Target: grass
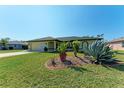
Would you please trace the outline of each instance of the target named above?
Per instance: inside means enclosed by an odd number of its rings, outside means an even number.
[[[3,53],[7,53],[16,52],[20,52],[24,50],[0,50],[0,54]]]
[[[124,50],[114,50],[119,53],[124,53]]]
[[[58,88],[56,87],[63,88],[80,88],[78,87],[94,88],[105,87],[103,88],[112,87],[124,87],[124,65],[113,67],[115,68],[100,66],[102,65],[96,65],[88,64],[81,67],[76,67],[68,68],[60,70],[48,70],[44,65],[46,61],[50,58],[54,56],[53,53],[30,53],[32,54],[28,54],[11,57],[5,58],[1,58],[0,61],[0,87],[14,88],[17,87],[21,88],[30,87],[36,88],[35,87],[43,88],[41,87],[50,88]],[[72,53],[68,53],[68,55],[72,56]],[[123,61],[124,59],[124,55],[122,55],[123,57]],[[58,54],[55,55],[58,56]]]
[[[117,54],[115,57],[116,58],[123,62],[124,62],[124,50],[116,50]]]
[[[124,62],[124,54],[118,54],[114,57],[116,58],[123,62]]]

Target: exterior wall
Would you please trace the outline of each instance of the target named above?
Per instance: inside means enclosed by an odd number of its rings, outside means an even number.
[[[57,43],[59,42],[55,41],[56,42],[52,41],[48,41],[44,42],[29,42],[28,45],[29,50],[36,51],[44,51],[44,47],[47,47],[49,52],[55,51],[56,49]]]
[[[57,47],[61,42],[53,41],[45,41],[47,42],[43,41],[45,42],[29,42],[28,45],[29,50],[36,51],[44,51],[44,47],[47,47],[49,52],[55,51]],[[94,41],[95,40],[87,40],[83,41],[84,40],[80,41],[80,50],[82,50],[84,45],[85,45]],[[73,50],[72,47],[72,40],[70,43],[70,47],[69,45],[67,50],[71,50],[69,51]]]
[[[114,50],[124,50],[124,47],[122,47],[122,42],[113,42],[115,43],[110,43],[110,47]]]
[[[29,49],[35,51],[44,51],[44,47],[48,47],[48,42],[30,42],[29,45]]]
[[[54,41],[50,41],[52,42],[48,42],[48,50],[49,52],[53,52],[54,50]]]
[[[23,49],[23,47],[21,47],[25,45],[19,44],[8,44],[6,48],[9,49]],[[0,49],[1,51],[3,46],[1,45],[0,45]]]
[[[48,42],[48,48],[54,49],[54,42]]]
[[[20,44],[12,44],[7,47],[13,47],[13,49],[22,49],[22,45]]]
[[[2,49],[2,45],[0,43],[0,51]]]

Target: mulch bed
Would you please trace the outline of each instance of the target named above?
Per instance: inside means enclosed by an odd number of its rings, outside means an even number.
[[[62,69],[70,67],[77,67],[87,64],[92,64],[92,62],[85,57],[83,56],[77,56],[79,57],[71,56],[67,56],[66,61],[62,62],[61,61],[59,57],[57,58],[52,58],[45,63],[45,65],[48,69],[52,70],[57,69]],[[116,61],[118,62],[113,62],[108,64],[104,64],[104,66],[113,67],[121,65],[124,65],[124,63],[122,62]]]
[[[70,67],[75,66],[81,66],[85,64],[91,64],[91,62],[87,59],[83,57],[79,56],[81,57],[70,56],[67,56],[66,60],[63,62],[61,62],[60,58],[54,58],[47,61],[45,65],[48,69],[61,69]]]

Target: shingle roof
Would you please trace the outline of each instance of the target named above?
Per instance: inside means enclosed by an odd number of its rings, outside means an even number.
[[[9,44],[21,44],[26,45],[27,43],[28,42],[20,41],[9,41],[8,45]]]
[[[38,41],[47,41],[58,40],[56,38],[50,37],[46,37],[42,38],[32,40],[27,41],[29,42]]]
[[[39,38],[39,39],[30,40],[27,42],[31,42],[35,41],[33,42],[44,41],[50,41],[54,40],[59,41],[67,41],[80,40],[90,40],[88,39],[93,40],[102,39],[104,38],[94,37],[79,37],[75,36],[71,36],[69,37],[60,37],[56,38],[50,37]]]
[[[58,37],[57,39],[61,41],[68,41],[75,40],[79,40],[81,38],[79,37],[73,36],[71,37]]]
[[[83,40],[96,39],[101,39],[103,38],[90,37],[82,37],[72,36],[70,37],[61,37],[57,38],[58,40],[63,41],[68,41],[79,40]]]

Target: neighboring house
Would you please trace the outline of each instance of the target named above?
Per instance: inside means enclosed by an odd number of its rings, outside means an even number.
[[[28,43],[24,41],[9,41],[8,46],[9,49],[28,49]]]
[[[24,41],[9,41],[9,42],[6,47],[6,49],[11,49],[9,50],[18,49],[28,49],[28,43]],[[0,46],[0,50],[4,49],[4,47],[1,43]]]
[[[41,52],[45,51],[45,48],[47,48],[49,52],[52,52],[57,50],[58,45],[62,42],[68,42],[69,43],[67,49],[68,50],[72,50],[72,42],[76,40],[80,41],[80,51],[83,47],[83,45],[87,44],[95,40],[100,40],[104,38],[96,37],[79,37],[73,36],[71,37],[60,37],[58,38],[48,37],[37,39],[32,40],[28,41],[26,42],[28,42],[28,46],[29,50],[34,51],[43,51]]]
[[[115,39],[109,42],[110,46],[113,50],[124,50],[124,38],[117,38],[119,39]]]
[[[2,48],[2,44],[0,42],[0,51]]]

